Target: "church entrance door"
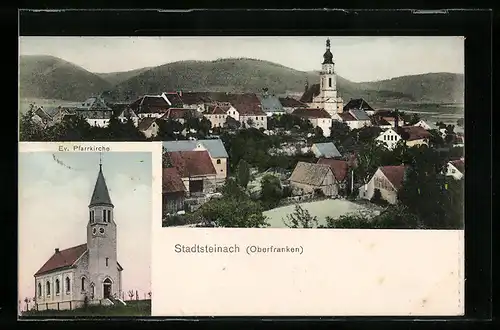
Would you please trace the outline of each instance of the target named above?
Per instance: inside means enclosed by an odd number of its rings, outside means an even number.
[[[112,283],[110,279],[108,278],[106,278],[103,283],[103,287],[104,297],[106,299],[111,297],[112,287]]]

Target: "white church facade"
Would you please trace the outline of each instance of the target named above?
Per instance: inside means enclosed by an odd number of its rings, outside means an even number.
[[[326,111],[333,117],[334,115],[343,111],[343,99],[338,95],[337,88],[337,76],[333,59],[333,55],[330,50],[330,40],[327,38],[326,45],[326,51],[323,56],[322,69],[320,73],[320,84],[315,84],[310,87],[306,84],[306,89],[300,101],[306,104],[311,108],[320,108]]]
[[[114,209],[102,170],[101,164],[90,203],[86,232],[87,236],[87,242],[64,250],[55,249],[54,253],[49,259],[34,275],[35,285],[35,301],[37,310],[53,310],[74,309],[82,306],[86,299],[91,304],[113,305],[117,303],[124,304],[120,298],[122,294],[122,273],[123,269],[117,260],[117,227],[114,217]]]

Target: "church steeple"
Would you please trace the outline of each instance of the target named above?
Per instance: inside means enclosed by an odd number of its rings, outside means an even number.
[[[327,39],[326,42],[326,51],[323,56],[324,60],[322,64],[334,64],[333,61],[333,55],[330,50],[330,39]]]
[[[94,189],[89,206],[89,207],[98,206],[109,206],[114,207],[112,203],[106,183],[102,170],[102,160],[100,160],[98,177],[97,178]]]

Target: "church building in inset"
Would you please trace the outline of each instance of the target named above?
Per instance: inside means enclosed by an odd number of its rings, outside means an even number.
[[[102,170],[101,164],[88,209],[88,222],[86,227],[87,243],[60,250],[56,247],[53,254],[35,274],[35,301],[37,310],[54,309],[72,309],[82,306],[85,300],[90,304],[112,305],[116,303],[124,303],[121,299],[122,293],[122,273],[123,269],[117,260],[117,227],[114,217],[114,209]]]
[[[320,108],[326,110],[332,117],[336,114],[343,112],[343,101],[337,92],[337,80],[335,68],[335,64],[333,60],[333,55],[330,49],[330,40],[327,38],[326,45],[326,51],[323,56],[322,69],[320,73],[320,83],[311,85],[310,88],[306,82],[305,91],[300,100],[301,102],[306,104],[311,108]]]

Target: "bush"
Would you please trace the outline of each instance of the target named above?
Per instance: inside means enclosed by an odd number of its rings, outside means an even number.
[[[379,189],[375,189],[373,197],[369,201],[373,203],[382,206],[387,206],[389,203],[385,200],[383,198]]]

